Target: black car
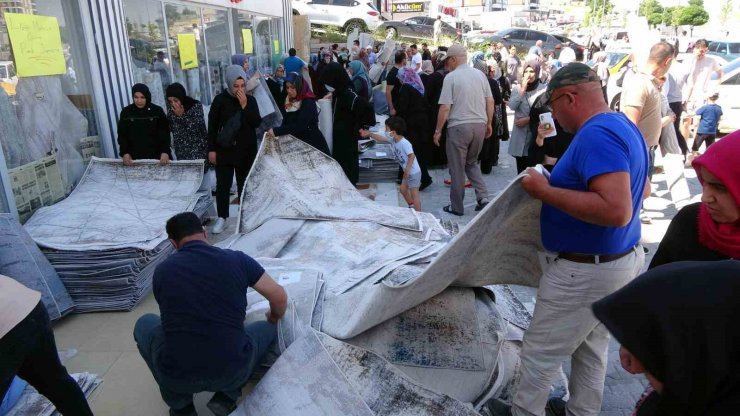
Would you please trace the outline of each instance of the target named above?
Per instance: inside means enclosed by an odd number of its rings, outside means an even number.
[[[580,62],[584,61],[583,60],[585,48],[584,46],[576,43],[570,39],[564,36],[556,35],[552,35],[557,39],[564,44],[570,42],[570,47],[574,50],[576,55],[576,59]]]
[[[538,40],[543,40],[543,46],[542,48],[545,55],[551,51],[555,51],[563,43],[553,36],[544,32],[523,28],[507,28],[499,31],[487,38],[484,42],[501,42],[508,48],[515,46],[519,52],[527,53],[531,47],[535,45]]]
[[[433,31],[435,18],[420,16],[416,16],[400,21],[388,21],[381,24],[378,29],[395,38],[399,36],[404,37],[427,39],[433,39]],[[459,39],[462,33],[461,29],[457,29],[447,23],[442,22],[442,35],[445,36]]]

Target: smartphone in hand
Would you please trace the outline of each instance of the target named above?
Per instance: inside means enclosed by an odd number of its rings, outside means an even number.
[[[551,112],[547,112],[539,115],[540,123],[545,129],[552,129],[552,132],[544,137],[553,137],[557,135],[553,118]]]

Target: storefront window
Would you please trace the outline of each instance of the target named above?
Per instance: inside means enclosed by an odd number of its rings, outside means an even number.
[[[161,3],[149,0],[124,0],[124,6],[126,27],[131,54],[134,83],[142,83],[148,86],[152,94],[152,102],[164,108],[166,103],[164,93],[166,86],[170,84],[171,75],[170,60],[165,35],[165,29]]]
[[[255,53],[258,67],[262,74],[273,74],[272,65],[272,58],[274,46],[273,41],[274,37],[271,31],[271,21],[272,19],[264,17],[255,17],[255,25],[256,29],[255,38]]]
[[[230,64],[231,51],[230,28],[228,20],[229,15],[226,10],[219,10],[203,8],[203,22],[205,34],[206,50],[210,70],[209,85],[204,104],[209,105],[212,101],[214,97],[223,91],[225,80],[223,76],[225,68]]]
[[[79,2],[75,0],[47,0],[5,10],[0,5],[0,65],[8,76],[0,79],[0,119],[2,123],[0,130],[0,140],[16,205],[21,221],[27,220],[38,208],[58,202],[70,193],[81,177],[91,157],[101,155],[96,115],[92,97],[93,88],[87,60],[87,52],[79,10]],[[25,77],[23,73],[15,74],[19,67],[12,49],[12,42],[3,13],[7,12],[56,17],[61,36],[63,61],[66,68],[62,74]]]
[[[173,81],[178,82],[184,86],[189,96],[208,104],[207,93],[209,86],[209,80],[204,41],[201,26],[201,19],[200,8],[189,6],[178,5],[165,3],[165,15],[167,27],[170,54],[172,61]],[[194,35],[197,57],[197,67],[189,68],[187,60],[184,70],[182,64],[180,44],[177,35]]]

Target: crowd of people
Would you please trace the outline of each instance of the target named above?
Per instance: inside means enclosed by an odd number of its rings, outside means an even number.
[[[544,253],[535,309],[522,343],[520,375],[511,405],[494,399],[486,405],[493,415],[597,415],[601,411],[610,334],[621,343],[620,358],[626,372],[645,375],[650,385],[636,405],[635,415],[732,415],[740,402],[734,322],[740,317],[740,308],[732,296],[740,287],[740,131],[715,141],[721,111],[709,86],[710,73],[722,71],[706,55],[706,41],[697,41],[687,75],[678,78],[670,71],[677,53],[674,46],[663,41],[652,47],[646,64],[633,67],[623,81],[622,112],[613,112],[605,100],[605,60],[597,58],[596,68],[550,55],[537,44],[522,59],[515,48],[493,43],[489,51],[470,54],[459,44],[435,49],[402,44],[392,51],[378,51],[374,46],[322,49],[305,64],[293,50],[267,81],[284,118],[281,125],[267,129],[267,139],[290,134],[337,160],[352,184],[358,183],[358,137],[390,143],[400,167],[400,190],[410,209],[422,210],[421,191],[432,183],[428,168],[446,163],[450,174],[450,203],[442,208],[451,215],[463,215],[466,181],[475,189],[476,211],[490,203],[484,178],[498,162],[500,141],[506,139],[524,190],[542,204],[539,224]],[[275,324],[286,311],[287,294],[252,257],[208,245],[208,233],[195,214],[182,212],[166,222],[167,235],[177,252],[155,269],[153,288],[161,315],[146,314],[137,321],[133,336],[173,415],[194,415],[193,393],[216,391],[208,406],[217,416],[234,411],[240,392],[277,335]],[[189,97],[180,83],[167,86],[168,111],[152,104],[149,90],[142,83],[132,86],[133,103],[122,111],[117,133],[124,166],[141,159],[172,160],[206,159],[216,174],[217,221],[212,232],[223,231],[234,175],[240,192],[257,153],[256,132],[262,121],[256,100],[248,92],[253,70],[247,57],[238,55],[225,71],[228,88],[213,100],[206,124],[201,103]],[[17,373],[51,400],[63,414],[92,414],[80,390],[60,363],[48,319],[38,293],[0,275],[0,392],[4,392]],[[644,199],[650,196],[656,149],[686,155],[688,147],[677,122],[684,108],[701,117],[693,149],[706,148],[690,160],[702,187],[702,201],[683,207],[672,221],[645,273],[639,276],[645,264],[640,213]],[[249,286],[270,302],[266,321],[243,326]],[[333,144],[331,151],[318,127],[318,98],[331,99]],[[550,396],[552,382],[566,359],[571,359],[568,402]],[[388,112],[384,134],[371,131],[379,108]],[[688,93],[677,95],[674,84],[686,84]],[[514,124],[508,127],[506,107],[514,112]],[[542,164],[551,171],[549,177],[532,166]]]

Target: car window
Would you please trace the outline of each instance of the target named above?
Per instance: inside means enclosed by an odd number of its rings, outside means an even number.
[[[410,18],[403,21],[406,23],[411,24],[422,24],[423,20],[423,18],[415,17],[414,18]]]
[[[718,43],[717,47],[716,52],[720,54],[726,54],[728,53],[727,44],[725,43]]]
[[[508,34],[510,39],[515,39],[524,40],[526,37],[526,33],[528,33],[524,30],[513,30]]]
[[[7,71],[5,66],[0,66],[0,78],[10,78],[8,75]]]
[[[442,26],[444,27],[442,28],[452,29],[454,30],[455,28],[451,25],[445,22],[443,22]]]
[[[740,42],[736,43],[730,43],[728,44],[729,48],[729,52],[727,53],[734,54],[740,54]]]
[[[740,71],[733,76],[730,77],[722,82],[722,85],[740,85]]]
[[[354,5],[355,1],[356,0],[331,0],[331,5],[335,6],[339,6],[350,7]]]
[[[311,4],[322,5],[328,5],[330,2],[330,0],[312,0],[311,3]]]
[[[544,33],[533,31],[529,31],[527,35],[527,40],[534,41],[540,40],[544,42],[546,42],[548,37],[548,35]]]

